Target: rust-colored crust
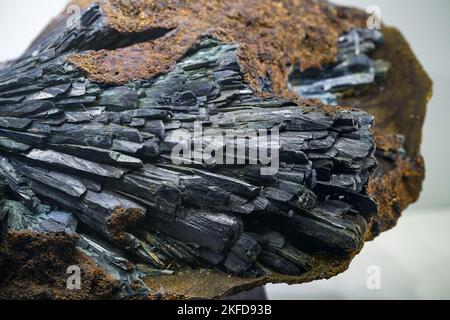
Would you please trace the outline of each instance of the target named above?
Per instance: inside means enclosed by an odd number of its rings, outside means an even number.
[[[104,299],[111,298],[118,283],[97,266],[86,256],[75,248],[78,236],[62,233],[49,234],[28,232],[10,232],[6,234],[0,245],[0,299],[14,300],[23,299],[54,299],[61,300]],[[70,274],[66,274],[67,268],[73,265],[79,266],[81,271],[81,290],[67,290],[67,280]]]
[[[403,138],[401,138],[401,136],[394,134],[388,134],[381,132],[377,130],[374,130],[373,135],[374,133],[374,138],[376,142],[377,150],[379,153],[386,154],[390,153],[394,154],[399,152],[403,147],[403,142],[404,144]]]
[[[214,270],[187,270],[176,274],[172,276],[150,277],[146,278],[145,281],[149,288],[158,292],[162,292],[162,299],[174,297],[172,295],[166,295],[171,292],[176,292],[186,299],[215,299],[231,295],[245,291],[270,283],[275,283],[298,284],[305,283],[320,279],[328,279],[347,270],[353,256],[339,259],[337,258],[333,260],[328,257],[316,255],[314,258],[311,270],[299,276],[288,276],[275,273],[270,276],[255,278],[246,278],[228,275]]]
[[[424,159],[420,156],[412,158],[408,158],[404,160],[396,160],[394,169],[378,174],[370,180],[368,188],[368,193],[372,195],[377,201],[379,205],[379,215],[371,222],[371,231],[367,240],[371,240],[383,232],[390,229],[395,226],[403,211],[412,203],[418,200],[422,187],[422,183],[425,177]]]
[[[129,245],[131,242],[130,235],[126,231],[126,229],[131,227],[146,216],[143,210],[138,208],[132,209],[118,208],[115,209],[112,213],[107,219],[106,223],[107,229],[112,238],[116,240],[119,243],[125,246]]]
[[[108,25],[122,33],[137,32],[159,28],[175,29],[159,39],[120,49],[92,51],[71,56],[69,61],[85,72],[90,79],[103,83],[119,84],[138,79],[149,79],[168,71],[204,36],[211,36],[225,43],[234,43],[239,45],[238,55],[241,67],[247,81],[256,92],[261,92],[262,83],[270,81],[275,94],[280,95],[287,93],[287,79],[294,65],[300,61],[302,68],[316,67],[334,61],[337,53],[337,44],[339,35],[351,27],[364,25],[366,17],[363,12],[351,9],[334,6],[324,1],[304,0],[252,0],[240,1],[226,0],[216,1],[204,0],[192,1],[158,0],[111,0],[100,2],[102,10],[107,17]]]

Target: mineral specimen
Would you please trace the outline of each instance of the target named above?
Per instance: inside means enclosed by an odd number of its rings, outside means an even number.
[[[419,139],[407,135],[420,129],[423,117],[406,131],[392,129],[383,115],[392,96],[378,88],[389,84],[390,79],[400,80],[407,63],[387,54],[399,36],[390,28],[386,37],[383,31],[363,29],[364,13],[318,1],[279,1],[218,2],[138,1],[114,0],[96,3],[84,0],[79,26],[67,25],[67,16],[58,17],[21,57],[0,68],[0,210],[1,231],[0,266],[0,297],[46,298],[175,298],[215,298],[271,282],[300,283],[341,273],[366,241],[392,225],[400,211],[419,195],[423,166],[419,153]],[[407,121],[409,112],[423,113],[431,85],[401,38],[399,44],[411,62],[419,89],[402,112]],[[73,263],[84,267],[92,284],[78,295],[66,293],[57,279]],[[37,265],[58,261],[44,277],[33,266],[20,272],[20,258],[26,254]],[[35,285],[30,289],[18,284],[20,276]],[[399,92],[395,101],[411,99]],[[375,117],[364,111],[367,101],[375,101],[367,108]]]

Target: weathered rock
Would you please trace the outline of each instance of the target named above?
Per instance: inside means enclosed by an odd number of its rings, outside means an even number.
[[[0,68],[0,220],[6,220],[10,230],[31,230],[37,238],[42,232],[76,234],[81,238],[75,246],[119,283],[118,298],[156,296],[161,287],[173,294],[197,298],[212,298],[271,282],[299,283],[334,275],[343,271],[365,242],[392,224],[390,216],[398,207],[386,190],[393,187],[402,208],[417,196],[422,177],[416,175],[410,192],[404,198],[404,166],[420,164],[419,139],[408,137],[411,130],[420,132],[429,83],[407,48],[402,52],[413,64],[420,93],[397,96],[395,86],[386,94],[376,88],[390,84],[401,86],[406,62],[390,54],[399,36],[389,30],[384,44],[384,32],[356,28],[364,24],[364,14],[354,10],[334,7],[323,1],[255,1],[246,5],[230,1],[208,5],[170,1],[161,7],[142,2],[111,0],[83,8],[80,29],[68,29],[63,16],[56,20],[51,33],[44,32],[21,58]],[[415,110],[421,118],[398,132],[382,110],[394,95],[399,109],[404,101],[409,107],[400,113],[407,119]],[[295,93],[331,104],[355,105],[375,114],[377,135],[372,134],[373,116],[351,107],[335,107],[301,99]],[[302,15],[294,18],[287,13],[302,9]],[[406,137],[404,150],[395,133]],[[248,18],[260,20],[260,24],[248,25]],[[270,152],[255,152],[264,145]],[[415,102],[406,102],[416,95],[421,97]],[[242,14],[233,18],[233,10]],[[180,18],[187,24],[178,26]]]

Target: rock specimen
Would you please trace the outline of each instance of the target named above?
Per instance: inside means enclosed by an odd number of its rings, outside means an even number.
[[[315,1],[198,1],[194,2],[114,0],[96,3],[83,0],[79,21],[69,24],[71,17],[62,16],[53,21],[21,58],[3,65],[0,70],[0,259],[0,298],[215,298],[271,282],[299,283],[334,275],[343,271],[365,242],[394,224],[402,209],[418,197],[423,176],[423,164],[419,153],[420,131],[430,83],[397,31],[364,30],[365,16],[358,11]],[[67,291],[61,284],[69,265],[79,265],[85,272],[87,285],[77,293]],[[393,105],[407,122],[415,112],[421,117],[411,127],[384,116],[384,106]],[[408,59],[410,76],[418,82],[418,92],[400,91]],[[389,54],[398,47],[407,60]],[[54,262],[44,274],[36,269]],[[33,262],[23,268],[25,257]]]

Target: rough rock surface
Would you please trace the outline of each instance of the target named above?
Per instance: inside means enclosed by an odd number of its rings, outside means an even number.
[[[420,155],[420,133],[431,84],[404,40],[394,29],[384,28],[382,32],[364,30],[365,15],[356,10],[337,7],[321,1],[141,1],[110,0],[97,3],[74,1],[83,7],[79,28],[68,26],[65,15],[54,20],[20,59],[6,64],[0,70],[0,219],[2,223],[0,251],[0,298],[216,298],[272,282],[300,283],[330,277],[344,271],[366,241],[394,225],[402,210],[419,196],[423,175],[423,161]],[[262,130],[279,130],[279,143],[275,145],[281,166],[274,175],[261,174],[269,167],[250,151],[256,143],[272,144],[263,140]],[[78,292],[64,291],[65,269],[72,264],[82,265],[88,285]],[[180,143],[197,145],[200,131],[203,138],[195,152],[175,165],[170,152]],[[224,136],[230,128],[246,134],[256,133],[256,139],[242,144],[235,138],[216,141],[214,136]],[[222,152],[234,162],[233,166],[221,164],[215,156]],[[208,149],[210,156],[208,164],[200,163],[197,156]],[[241,147],[248,151],[242,159],[233,150]],[[26,276],[27,289],[19,283]],[[24,259],[31,262],[21,270]]]

